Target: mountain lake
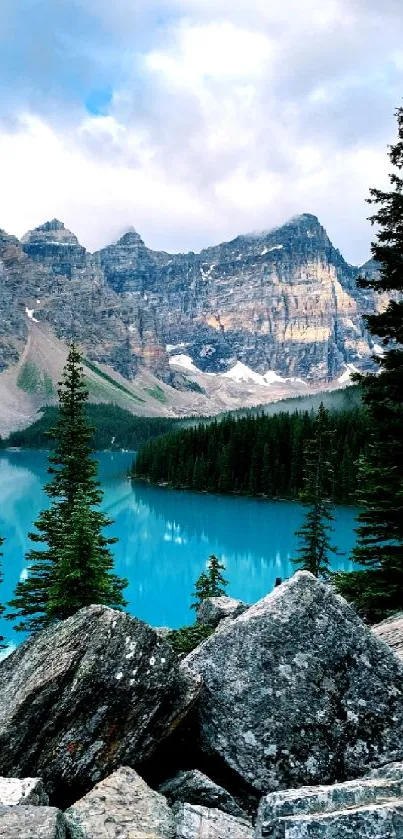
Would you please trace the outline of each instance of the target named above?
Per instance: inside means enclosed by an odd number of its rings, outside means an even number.
[[[131,614],[155,626],[177,627],[194,622],[194,613],[190,608],[194,583],[203,569],[210,554],[215,553],[225,564],[229,595],[252,603],[271,591],[277,577],[288,578],[295,570],[291,560],[295,556],[297,541],[294,532],[302,523],[303,509],[299,503],[201,494],[156,487],[131,482],[127,475],[133,460],[133,453],[98,453],[100,479],[104,492],[103,510],[115,521],[106,533],[119,539],[113,547],[116,572],[130,581],[125,594]],[[31,450],[3,450],[0,454],[0,533],[6,540],[2,548],[4,581],[0,588],[0,602],[5,603],[11,598],[18,580],[27,578],[28,570],[25,555],[31,544],[27,535],[40,510],[49,503],[42,487],[47,479],[47,452]],[[349,570],[353,567],[348,557],[355,540],[354,530],[356,510],[352,507],[336,507],[334,541],[342,555],[333,558],[333,568]],[[0,623],[0,631],[13,645],[22,639],[23,635],[15,632],[11,623],[3,619]]]

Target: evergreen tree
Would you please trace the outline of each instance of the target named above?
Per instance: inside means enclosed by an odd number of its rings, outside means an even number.
[[[7,646],[6,642],[4,637],[0,635],[0,650],[6,648]],[[3,581],[2,565],[0,561],[0,585]],[[0,618],[4,613],[4,607],[0,602]],[[4,543],[4,539],[0,536],[0,549]],[[3,555],[1,551],[0,552],[0,557],[4,556]]]
[[[329,494],[332,482],[333,469],[331,459],[332,443],[333,435],[329,425],[329,414],[321,402],[315,422],[313,438],[307,443],[305,451],[304,486],[301,498],[303,504],[307,511],[303,525],[295,534],[300,542],[299,557],[293,561],[301,569],[309,571],[316,576],[326,576],[329,572],[329,552],[336,552],[336,548],[331,545],[329,534],[333,529],[331,525],[333,517],[330,507]]]
[[[81,489],[79,489],[73,506],[68,529],[53,576],[48,596],[47,615],[50,619],[65,619],[83,607],[95,603],[102,603],[117,608],[122,606],[122,591],[126,583],[113,574],[113,559],[107,545],[118,540],[105,538],[101,533],[105,523],[103,515],[92,509]]]
[[[221,573],[225,568],[224,564],[220,563],[218,559],[215,555],[211,555],[208,560],[207,566],[207,570],[200,575],[195,585],[195,591],[193,595],[195,601],[190,608],[197,609],[202,601],[210,597],[220,597],[226,594],[225,590],[228,582]]]
[[[91,440],[93,432],[86,417],[85,410],[88,394],[85,384],[81,353],[73,343],[70,348],[59,389],[59,413],[56,425],[48,434],[57,443],[49,458],[48,471],[52,478],[44,489],[52,502],[50,508],[41,512],[35,525],[37,532],[28,534],[32,541],[45,547],[31,549],[26,558],[31,564],[27,580],[18,582],[14,598],[9,605],[12,610],[11,619],[22,618],[16,630],[37,631],[56,619],[63,619],[91,601],[120,608],[126,605],[121,592],[127,583],[110,574],[113,563],[108,547],[116,539],[106,539],[101,531],[112,522],[93,507],[98,508],[103,496],[97,477],[97,463],[92,458]],[[72,557],[73,545],[77,552],[74,561]]]
[[[395,169],[390,178],[392,188],[388,193],[372,188],[368,202],[377,206],[377,211],[369,220],[378,227],[377,239],[372,246],[372,254],[379,266],[379,273],[371,273],[359,281],[361,286],[389,296],[390,300],[386,308],[366,318],[369,329],[377,342],[383,340],[384,352],[374,357],[380,369],[377,373],[359,377],[370,420],[371,438],[365,457],[361,458],[359,474],[359,502],[362,509],[358,517],[358,543],[353,555],[354,561],[362,568],[349,575],[336,575],[336,584],[340,592],[355,603],[361,613],[371,622],[381,619],[403,608],[403,311],[403,107],[397,111],[398,141],[390,148],[389,157]]]

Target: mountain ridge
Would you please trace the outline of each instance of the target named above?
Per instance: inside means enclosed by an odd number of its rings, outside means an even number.
[[[360,272],[377,270],[371,259],[360,268],[349,265],[332,243],[317,217],[307,212],[274,229],[242,234],[231,240],[194,252],[175,254],[149,249],[137,231],[129,228],[116,242],[90,254],[58,218],[47,222],[25,234],[20,240],[0,230],[0,372],[17,367],[35,322],[57,341],[77,340],[89,360],[133,384],[140,375],[151,376],[162,387],[169,388],[169,404],[188,402],[190,412],[213,412],[227,408],[227,396],[217,404],[219,389],[211,377],[218,376],[221,389],[239,387],[239,395],[232,391],[228,401],[234,408],[250,403],[254,393],[245,394],[245,385],[259,385],[268,374],[267,386],[301,381],[313,389],[337,385],[342,376],[347,381],[350,368],[367,369],[372,363],[373,342],[363,326],[362,316],[376,309],[375,295],[358,287],[356,279]],[[238,363],[251,372],[250,381],[227,377]],[[189,357],[196,370],[186,369],[179,356]],[[208,405],[210,392],[214,392],[213,402]],[[262,402],[260,391],[254,398]]]

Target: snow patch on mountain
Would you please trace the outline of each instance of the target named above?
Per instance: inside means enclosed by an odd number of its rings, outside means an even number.
[[[34,322],[39,323],[39,321],[38,319],[34,317],[34,309],[30,309],[27,307],[25,307],[25,311],[29,319]]]
[[[338,378],[338,382],[341,384],[345,384],[349,382],[351,379],[351,375],[354,373],[359,373],[359,371],[357,367],[350,363],[345,365],[346,369],[344,373]]]
[[[188,344],[184,342],[181,342],[177,344],[166,344],[166,352],[170,353],[178,349],[182,349],[187,348]]]
[[[253,383],[265,386],[267,384],[263,376],[255,372],[241,362],[238,361],[230,370],[223,374],[223,377],[229,378],[238,383],[247,383],[253,382]]]
[[[172,366],[182,367],[182,368],[195,373],[199,373],[201,372],[194,364],[192,359],[189,355],[183,354],[177,354],[179,355],[172,356],[169,360],[169,364]]]
[[[284,246],[281,244],[279,245],[278,245],[270,247],[264,247],[262,251],[261,250],[261,255],[264,255],[270,252],[283,249]]]

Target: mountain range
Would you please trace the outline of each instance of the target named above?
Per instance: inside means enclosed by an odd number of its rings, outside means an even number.
[[[357,276],[376,272],[377,266],[371,260],[363,266],[351,266],[344,260],[315,216],[306,213],[273,230],[249,234],[196,253],[172,254],[148,249],[136,230],[129,230],[116,242],[91,255],[62,223],[55,218],[18,239],[0,229],[0,434],[27,423],[44,402],[53,400],[68,341],[74,338],[84,349],[91,398],[95,401],[114,401],[137,413],[156,415],[212,414],[227,409],[268,402],[288,395],[331,388],[348,382],[352,370],[368,368],[377,349],[364,327],[362,316],[381,304],[371,291],[359,289]]]

